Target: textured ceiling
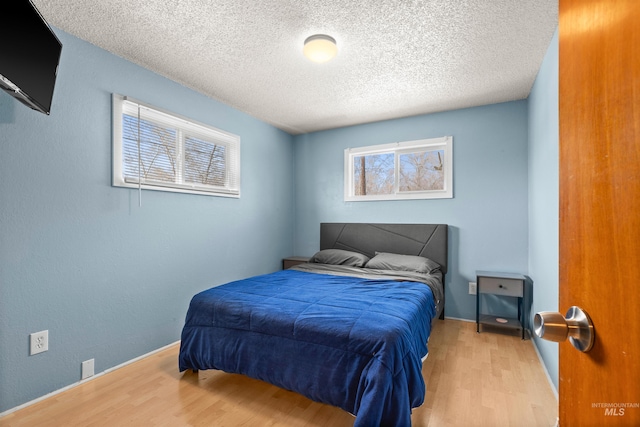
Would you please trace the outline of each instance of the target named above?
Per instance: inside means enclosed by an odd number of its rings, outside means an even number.
[[[527,98],[557,24],[557,0],[380,0],[374,1],[322,0],[32,0],[49,24],[293,134],[297,134],[381,120]],[[323,64],[312,63],[302,56],[303,40],[315,33],[327,33],[336,39],[340,53],[333,61]]]

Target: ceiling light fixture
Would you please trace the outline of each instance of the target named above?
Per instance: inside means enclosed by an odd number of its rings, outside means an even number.
[[[321,34],[316,34],[307,38],[304,43],[303,54],[310,60],[314,62],[321,63],[327,62],[336,56],[338,51],[335,39],[327,35]]]

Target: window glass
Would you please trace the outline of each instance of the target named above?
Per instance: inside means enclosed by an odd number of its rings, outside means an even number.
[[[374,154],[354,157],[354,194],[359,196],[364,195],[369,195],[392,194],[394,190],[394,157],[392,153],[386,153],[384,154]]]
[[[399,191],[425,191],[444,190],[445,186],[445,172],[443,163],[444,155],[444,150],[431,150],[429,151],[423,151],[399,154]]]
[[[113,141],[113,185],[132,188],[236,197],[240,196],[240,138],[235,135],[213,128],[119,95],[113,95],[114,118]]]
[[[447,198],[453,198],[453,182],[452,137],[437,138],[345,149],[345,201]]]
[[[192,137],[185,138],[185,182],[217,186],[223,186],[226,181],[227,172],[226,167],[226,146],[222,144],[217,144]]]

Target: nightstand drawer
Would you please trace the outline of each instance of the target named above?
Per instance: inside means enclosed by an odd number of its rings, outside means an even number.
[[[478,292],[492,294],[508,296],[519,297],[523,297],[523,281],[521,280],[493,277],[478,277]]]

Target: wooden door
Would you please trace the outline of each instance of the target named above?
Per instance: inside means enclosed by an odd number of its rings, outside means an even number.
[[[581,354],[567,342],[560,343],[559,411],[561,427],[575,426],[640,425],[640,0],[560,0],[559,31],[560,189],[560,311],[563,315],[570,306],[577,305],[589,313],[595,326],[596,338],[593,350]]]

